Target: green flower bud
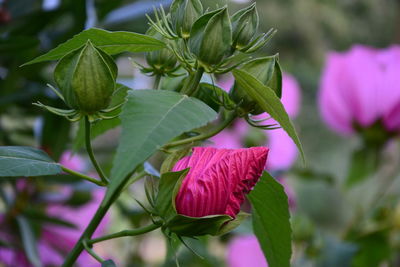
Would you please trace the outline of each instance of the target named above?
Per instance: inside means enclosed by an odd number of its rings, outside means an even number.
[[[252,60],[245,64],[241,69],[247,72],[252,75],[256,78],[263,84],[273,89],[276,93],[278,97],[281,97],[282,79],[282,75],[280,67],[277,56],[272,56],[270,57],[265,57]],[[250,97],[243,88],[241,88],[235,81],[235,83],[230,92],[230,96],[236,103],[240,103],[242,109],[246,112],[255,115],[265,112],[258,106],[257,102]]]
[[[198,18],[202,15],[203,11],[203,7],[200,0],[175,0],[171,5],[170,11],[173,27],[178,35],[180,37],[185,39],[189,38],[192,26]]]
[[[177,62],[177,58],[171,50],[167,48],[162,49],[146,53],[146,59],[147,63],[151,66],[153,74],[159,74],[161,75],[166,74],[173,71],[175,68]],[[157,39],[163,39],[161,35],[156,31],[152,28],[150,28],[146,34],[150,35]]]
[[[250,6],[239,11],[234,14],[231,19],[232,21],[232,35],[233,43],[232,47],[235,49],[240,50],[247,46],[256,34],[259,22],[259,18],[256,7],[255,3]]]
[[[54,74],[54,78],[64,98],[65,103],[70,107],[88,114],[92,114],[103,109],[107,108],[109,104],[116,85],[117,69],[116,65],[111,57],[88,41],[85,45],[78,49],[73,51],[62,58],[57,65]]]
[[[220,9],[207,13],[198,19],[195,23],[192,28],[189,44],[190,51],[194,54],[201,63],[208,65],[215,65],[221,62],[225,55],[229,54],[231,48],[232,38],[231,34],[232,30],[227,8],[225,7]]]

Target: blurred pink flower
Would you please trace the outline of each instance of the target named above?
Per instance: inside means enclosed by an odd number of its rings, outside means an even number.
[[[337,52],[332,52],[328,54],[324,71],[321,79],[321,83],[319,95],[319,106],[321,111],[321,115],[325,122],[334,130],[341,134],[347,135],[354,132],[354,124],[367,128],[379,120],[383,120],[383,126],[389,131],[395,131],[400,129],[400,86],[400,46],[395,45],[385,49],[375,49],[370,47],[359,45],[352,47],[349,51],[341,53]]]
[[[47,209],[47,214],[52,217],[70,222],[75,226],[72,228],[54,224],[45,224],[42,229],[40,238],[37,246],[41,263],[45,266],[61,266],[67,253],[71,250],[92,217],[101,201],[103,193],[98,191],[92,194],[92,200],[85,204],[75,208],[59,204],[50,204]],[[0,267],[2,263],[7,267],[32,267],[22,250],[11,248],[0,248]],[[97,267],[99,263],[84,251],[78,259],[76,266],[83,267]],[[94,235],[95,236],[104,233],[109,219],[106,217],[99,226]],[[7,233],[0,231],[0,239],[12,242],[15,238]],[[0,216],[0,223],[4,226],[3,216]]]
[[[64,165],[66,167],[75,171],[81,172],[85,170],[86,168],[86,163],[84,159],[80,156],[76,154],[74,155],[70,152],[72,151],[66,151],[61,155],[60,160],[60,164]]]
[[[73,247],[90,220],[93,216],[102,199],[103,192],[99,191],[91,192],[92,198],[88,203],[81,206],[74,207],[65,205],[58,203],[48,203],[46,210],[48,215],[71,223],[75,226],[73,228],[54,224],[44,224],[42,229],[40,238],[38,241],[38,250],[41,261],[44,266],[60,266],[64,260],[66,255]],[[0,262],[6,266],[32,267],[22,250],[0,247]],[[60,163],[66,167],[78,171],[84,171],[86,166],[84,159],[77,155],[73,155],[68,150],[61,155]],[[82,267],[93,267],[98,266],[98,262],[85,252],[83,252],[77,262],[77,266]],[[24,191],[32,193],[35,189],[32,184],[28,184],[26,180],[22,179],[17,182],[17,191]],[[58,192],[66,198],[72,196],[73,191],[68,187],[60,187]],[[94,235],[95,236],[104,233],[108,220],[107,216],[99,226]],[[12,241],[16,238],[7,233],[0,230],[0,239]],[[0,214],[0,225],[4,224],[4,216]]]
[[[207,147],[195,147],[191,156],[184,157],[174,166],[173,171],[178,171],[190,167],[189,172],[183,181],[180,189],[176,198],[176,209],[179,214],[195,217],[201,217],[209,215],[219,215],[226,214],[234,218],[240,210],[240,206],[244,201],[246,196],[258,181],[265,167],[268,153],[268,148],[262,147],[256,147],[245,149],[219,149]]]
[[[227,247],[227,252],[226,259],[228,267],[269,267],[257,239],[254,235],[244,235],[242,236],[238,236],[233,239],[229,243]]]
[[[291,167],[297,158],[298,151],[296,146],[292,140],[283,129],[279,129],[274,130],[264,131],[267,137],[267,144],[260,144],[270,147],[269,158],[267,168],[270,170],[278,170],[287,169]],[[242,141],[251,127],[243,120],[239,120],[234,123],[232,127],[225,129],[224,131],[210,139],[215,144],[211,145],[218,148],[238,148],[243,146]],[[283,77],[282,102],[288,114],[291,118],[295,118],[299,113],[301,101],[301,90],[295,78],[291,74],[284,73]],[[226,79],[218,84],[226,90],[230,88],[233,83],[233,80]],[[254,117],[260,119],[269,117],[269,114],[264,113]],[[277,123],[272,119],[270,119],[264,123],[272,124]]]

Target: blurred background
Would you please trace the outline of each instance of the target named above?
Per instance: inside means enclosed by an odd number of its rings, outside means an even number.
[[[318,101],[322,78],[330,51],[347,51],[357,44],[383,49],[400,43],[400,2],[395,0],[257,0],[257,6],[260,18],[260,32],[274,27],[279,31],[261,53],[267,55],[278,53],[285,76],[283,92],[295,90],[295,96],[289,96],[285,108],[298,105],[292,115],[304,147],[307,160],[306,167],[296,157],[296,152],[291,153],[291,146],[277,136],[236,123],[223,134],[241,146],[269,144],[277,148],[274,153],[292,158],[269,167],[273,175],[281,181],[288,193],[291,207],[293,234],[293,266],[400,266],[400,185],[399,180],[400,156],[398,130],[386,130],[379,126],[378,133],[384,132],[379,148],[370,153],[366,148],[374,146],[366,137],[372,126],[359,127],[355,124],[353,132],[344,135],[329,123],[322,114]],[[153,6],[163,5],[167,8],[172,1],[82,0],[0,0],[0,145],[24,145],[44,148],[53,158],[64,162],[74,169],[89,173],[93,170],[82,152],[71,155],[78,126],[45,112],[31,104],[37,101],[54,106],[63,105],[45,85],[54,84],[52,73],[56,62],[48,62],[22,67],[18,66],[53,48],[83,30],[91,27],[144,33],[148,26],[145,14],[152,14]],[[40,257],[56,258],[64,253],[60,247],[55,249],[54,240],[49,236],[73,237],[77,230],[72,235],[61,226],[70,221],[81,229],[89,219],[102,193],[90,185],[66,176],[31,179],[13,179],[0,181],[0,266],[28,266],[23,256],[13,248],[28,246],[21,241],[27,224],[20,222],[25,220],[38,239],[30,244]],[[181,266],[266,266],[266,262],[256,252],[258,248],[251,235],[251,222],[247,221],[231,234],[217,238],[202,238],[198,240],[187,240],[190,246],[205,259],[199,258],[183,247],[178,253]],[[138,238],[126,238],[105,242],[95,247],[101,256],[113,258],[118,266],[175,266],[175,261],[164,261],[167,250],[166,242],[158,231]],[[123,195],[100,230],[103,234],[141,225],[147,218],[132,197],[143,199],[142,184],[138,184]],[[119,69],[119,82],[135,89],[151,88],[154,81],[132,66],[128,57],[144,63],[144,56],[139,54],[123,54],[116,57]],[[104,165],[110,167],[118,135],[118,128],[94,140],[96,153]],[[203,0],[203,6],[213,8],[228,4],[231,14],[253,2],[245,0]],[[338,87],[346,82],[351,68],[336,76]],[[230,77],[219,77],[221,86],[229,89]],[[44,266],[58,266],[60,259],[49,260]],[[258,259],[251,263],[239,261],[236,257]],[[392,116],[400,118],[400,109],[394,109]],[[79,266],[90,266],[87,259],[82,259]],[[215,137],[213,146],[225,147]],[[400,77],[400,68],[395,67],[393,75]],[[18,223],[8,218],[11,209]],[[348,184],[349,177],[356,177],[357,183]],[[78,223],[74,214],[79,214],[83,218]],[[20,260],[14,265],[7,261]],[[157,166],[157,157],[152,162]],[[391,89],[400,90],[400,86]]]

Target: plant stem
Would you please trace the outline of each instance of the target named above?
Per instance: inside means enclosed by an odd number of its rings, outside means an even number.
[[[61,168],[63,171],[72,175],[88,181],[100,186],[104,186],[106,185],[105,183],[94,178],[72,170],[67,168],[67,167],[61,165]]]
[[[85,141],[86,149],[92,163],[99,175],[103,183],[108,184],[108,180],[106,176],[100,166],[96,160],[92,149],[91,142],[91,125],[87,115],[86,117],[85,115]]]
[[[83,250],[84,248],[83,242],[88,239],[90,239],[92,235],[98,226],[110,207],[116,200],[119,196],[125,187],[126,183],[122,183],[114,192],[110,198],[105,202],[106,194],[104,197],[94,216],[93,217],[78,241],[77,242],[72,250],[68,255],[63,264],[62,267],[71,267],[75,262]],[[124,179],[126,182],[133,173],[129,173]]]
[[[98,238],[92,239],[87,241],[87,243],[91,245],[96,243],[111,239],[123,237],[140,235],[154,230],[160,227],[160,225],[152,224],[141,228],[130,230],[125,230],[115,233],[103,236]]]
[[[182,145],[183,145],[207,139],[219,133],[232,123],[233,121],[237,116],[236,112],[231,112],[227,117],[223,123],[216,128],[211,131],[207,133],[202,134],[189,138],[169,143],[164,146],[163,145],[163,149],[167,149]]]
[[[88,242],[87,241],[83,241],[83,245],[86,251],[94,258],[101,263],[104,262],[104,259],[103,259],[98,255],[88,246]]]
[[[181,91],[182,94],[185,94],[189,96],[193,95],[197,90],[203,74],[204,72],[204,68],[200,67],[201,68],[198,68],[196,72],[189,75],[189,76],[185,82]]]
[[[160,86],[162,76],[160,74],[156,74],[155,76],[154,85],[153,83],[153,88],[154,90],[158,90]]]

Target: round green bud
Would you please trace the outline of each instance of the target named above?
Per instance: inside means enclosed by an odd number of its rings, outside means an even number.
[[[54,78],[64,98],[65,103],[70,107],[88,114],[92,114],[103,109],[107,108],[111,100],[111,97],[116,87],[117,67],[112,58],[100,49],[96,47],[88,40],[85,45],[78,49],[71,52],[63,57],[56,66],[54,73]]]
[[[256,7],[255,3],[250,6],[239,11],[234,14],[231,19],[232,21],[232,37],[233,43],[232,45],[234,49],[240,50],[247,46],[254,37],[257,31],[258,26],[259,22],[259,18]]]
[[[178,36],[185,39],[189,38],[192,26],[198,18],[202,15],[203,11],[203,7],[200,0],[174,0],[171,6],[170,11],[172,22],[173,27]]]
[[[259,80],[263,84],[269,87],[275,91],[278,97],[281,97],[282,79],[282,75],[278,61],[277,56],[269,56],[271,57],[266,57],[254,59],[243,65],[241,69],[247,72]],[[247,94],[246,90],[242,88],[235,82],[233,86],[230,91],[230,95],[233,101],[240,105],[240,106],[245,112],[250,114],[257,115],[263,113],[264,111],[257,103],[256,101]]]
[[[149,66],[153,69],[153,73],[163,75],[173,71],[175,68],[177,61],[177,59],[173,52],[168,48],[164,48],[159,50],[153,51],[146,53],[146,60]],[[162,39],[162,36],[152,28],[150,28],[147,33],[148,35],[152,36],[157,39]]]
[[[225,7],[205,14],[196,21],[192,28],[192,29],[189,41],[189,46],[190,50],[197,58],[200,62],[208,66],[216,65],[220,63],[226,55],[228,55],[231,49],[232,39],[232,30],[227,8]]]

